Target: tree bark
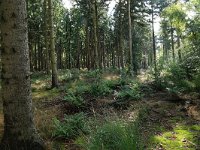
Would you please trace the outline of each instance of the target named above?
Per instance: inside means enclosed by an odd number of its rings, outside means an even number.
[[[3,101],[4,123],[4,133],[2,141],[0,147],[1,150],[15,149],[16,150],[44,150],[43,142],[40,138],[35,128],[33,120],[32,105],[31,97],[30,76],[30,64],[29,60],[28,37],[27,21],[26,8],[26,0],[4,0],[0,2],[1,17],[1,24],[0,28],[2,32],[2,97]]]
[[[171,22],[171,40],[172,54],[173,60],[175,63],[175,55],[174,42],[174,30]]]
[[[119,43],[120,57],[120,62],[121,68],[124,68],[124,61],[123,56],[124,58],[123,49],[123,43],[122,28],[122,1],[120,0],[119,3],[119,8],[120,6],[119,10],[120,8],[119,21]]]
[[[154,12],[153,3],[152,5],[152,40],[153,44],[152,42],[153,46],[153,60],[155,72],[155,78],[156,80],[158,76],[156,75],[158,74],[157,71],[157,61],[156,56],[157,58],[156,53],[156,43],[155,38],[154,23]]]
[[[127,0],[128,6],[128,18],[129,22],[128,20],[129,24],[129,56],[130,54],[129,59],[129,63],[130,67],[129,65],[130,69],[129,67],[130,70],[129,70],[132,76],[133,72],[132,74],[133,70],[133,59],[132,44],[132,24],[131,15],[130,0]]]
[[[58,76],[57,67],[56,60],[55,45],[54,36],[53,21],[53,17],[52,4],[52,0],[48,0],[49,18],[49,22],[50,38],[50,50],[51,60],[52,76],[52,88],[57,87],[58,87]]]
[[[93,5],[92,3],[93,9],[93,20],[94,34],[94,43],[95,51],[94,55],[95,53],[94,57],[95,63],[95,68],[98,69],[99,67],[99,62],[98,47],[98,37],[97,33],[98,29],[97,28],[98,24],[98,20],[97,16],[98,18],[97,11],[98,13],[97,8],[97,4],[96,0],[93,0]]]
[[[180,63],[182,60],[182,56],[180,46],[181,48],[181,40],[179,34],[177,38],[177,42],[178,54],[179,59]]]
[[[46,59],[45,57],[46,65],[46,73],[49,74],[50,74],[50,70],[49,57],[49,48],[48,37],[49,29],[48,31],[48,26],[47,21],[48,23],[47,16],[48,16],[47,9],[47,0],[44,0],[44,15],[45,13],[44,17],[45,15],[44,20],[44,24],[45,32],[44,30],[45,34],[44,32],[45,44],[45,53]]]

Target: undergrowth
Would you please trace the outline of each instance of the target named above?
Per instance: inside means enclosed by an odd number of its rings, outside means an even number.
[[[82,113],[78,113],[80,114],[70,115],[65,115],[65,116],[62,122],[56,118],[53,119],[54,125],[54,129],[53,136],[58,138],[73,139],[80,135],[81,134],[85,134],[89,131],[88,130],[86,123],[86,116]]]
[[[106,122],[103,126],[98,126],[96,130],[91,135],[89,139],[89,143],[87,149],[92,150],[138,150],[142,150],[144,144],[141,138],[140,131],[140,125],[147,114],[146,109],[140,109],[138,114],[135,119],[136,120],[127,120],[121,119],[123,120],[110,121]]]

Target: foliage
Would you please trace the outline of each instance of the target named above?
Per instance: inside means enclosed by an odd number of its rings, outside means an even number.
[[[141,123],[147,115],[147,110],[146,108],[142,108],[135,117],[137,118],[135,118],[128,121],[129,120],[117,119],[115,117],[115,121],[107,120],[103,125],[99,126],[95,129],[91,135],[88,140],[88,144],[87,149],[92,150],[103,150],[101,149],[108,150],[114,150],[112,149],[119,150],[139,150],[143,149],[144,144],[141,138],[140,130]]]
[[[173,132],[169,131],[171,132],[166,131],[162,131],[163,133],[159,135],[154,136],[151,140],[151,142],[155,144],[155,145],[160,144],[162,144],[162,147],[167,150],[176,149],[185,150],[187,146],[187,148],[188,150],[192,150],[197,148],[198,141],[197,136],[195,133],[190,131],[197,131],[197,134],[200,130],[200,126],[196,125],[191,126],[185,125],[180,125],[178,124],[175,128],[174,126]]]
[[[105,82],[101,81],[101,82],[91,84],[91,89],[90,94],[96,96],[104,96],[109,94],[113,91],[111,89]]]
[[[195,76],[194,75],[194,80],[193,81],[195,85],[196,90],[199,91],[200,91],[200,74],[199,74]]]
[[[185,71],[187,75],[188,80],[189,79],[193,78],[193,75],[197,74],[199,71],[200,61],[200,57],[198,56],[194,56],[194,54],[187,54],[189,55],[185,55],[187,56],[183,58],[185,58],[183,62],[182,61],[181,66]]]
[[[65,95],[64,100],[72,105],[76,106],[77,107],[83,107],[84,103],[84,101],[82,97],[78,95],[76,95],[72,92],[68,92],[66,96]]]
[[[173,62],[167,64],[163,64],[163,65],[162,69],[159,70],[160,74],[158,81],[159,79],[161,88],[165,88],[170,91],[173,92],[183,92],[188,91],[186,92],[194,91],[199,89],[199,80],[198,82],[199,74],[198,68],[199,60],[195,61],[195,59],[192,59],[189,57],[185,59],[181,63]]]
[[[86,78],[95,78],[97,80],[101,79],[102,72],[98,69],[92,71],[88,71],[85,75]]]
[[[67,116],[67,115],[64,117],[63,121],[61,121],[56,118],[53,119],[54,125],[54,129],[53,136],[60,138],[72,139],[75,138],[81,134],[84,134],[88,132],[88,129],[86,123],[86,118],[84,114],[82,113],[78,113],[80,114],[71,115]]]
[[[89,149],[92,150],[103,150],[101,149],[108,150],[114,149],[117,150],[138,150],[138,142],[139,138],[137,132],[137,127],[133,124],[135,123],[131,122],[127,124],[120,122],[111,122],[107,123],[101,127],[98,128],[96,133],[91,137],[91,140],[89,144]]]
[[[126,100],[124,101],[131,100],[137,100],[141,99],[142,95],[140,87],[138,83],[136,83],[130,86],[124,86],[120,92],[119,93],[117,97],[118,100]]]

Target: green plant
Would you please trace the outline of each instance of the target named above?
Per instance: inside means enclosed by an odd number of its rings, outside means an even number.
[[[118,79],[116,80],[108,80],[104,81],[104,83],[102,84],[104,84],[108,87],[113,90],[118,88],[120,85],[121,87],[121,85],[120,81],[122,80]]]
[[[101,78],[102,72],[101,71],[97,69],[97,70],[92,71],[88,71],[85,75],[85,77],[90,78],[95,78],[96,80],[100,80]]]
[[[83,82],[78,82],[74,88],[73,92],[77,95],[81,95],[86,93],[90,93],[91,87],[88,83],[81,81]]]
[[[194,77],[194,81],[193,82],[197,91],[200,91],[200,74],[199,74]]]
[[[137,132],[137,128],[134,124],[133,122],[126,124],[119,121],[117,122],[112,122],[107,123],[101,127],[98,128],[95,134],[91,137],[88,150],[89,149],[92,150],[133,150],[138,150],[139,148],[138,146],[139,140]]]
[[[82,107],[84,105],[84,101],[82,97],[78,95],[76,95],[72,92],[69,91],[65,97],[64,96],[64,100],[68,102],[72,105],[76,106],[77,107]]]
[[[119,93],[117,97],[117,99],[122,100],[137,100],[141,99],[142,95],[140,88],[140,87],[139,83],[135,83],[133,84],[128,86],[124,86],[120,92]]]
[[[176,63],[172,63],[169,67],[169,70],[168,71],[170,72],[170,76],[169,77],[172,81],[176,82],[180,82],[179,81],[187,78],[187,75],[185,70],[183,69],[185,68],[180,67],[182,66]]]
[[[86,124],[86,119],[84,114],[82,113],[78,113],[80,114],[71,115],[67,116],[67,114],[64,118],[63,121],[61,121],[56,118],[53,119],[54,125],[54,130],[53,135],[54,137],[70,139],[75,138],[81,134],[86,134],[88,132],[88,128]]]
[[[91,84],[91,88],[90,93],[91,94],[95,96],[104,96],[110,94],[112,91],[112,89],[108,87],[105,83],[106,82],[97,82],[99,83],[95,83]]]

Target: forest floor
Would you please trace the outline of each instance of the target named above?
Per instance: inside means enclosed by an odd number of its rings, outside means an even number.
[[[53,135],[55,128],[55,117],[62,121],[65,115],[73,115],[82,112],[87,115],[87,121],[94,126],[100,126],[107,121],[113,121],[118,119],[123,120],[135,120],[142,115],[138,130],[141,137],[142,149],[163,150],[196,150],[200,149],[200,95],[197,93],[190,93],[177,95],[170,93],[165,90],[160,90],[156,89],[148,78],[143,72],[136,80],[140,83],[140,89],[143,96],[138,100],[131,100],[124,103],[116,103],[116,95],[121,92],[118,84],[113,91],[103,96],[95,96],[90,94],[86,94],[83,96],[85,101],[85,107],[80,108],[65,101],[66,91],[69,88],[75,88],[80,85],[80,82],[84,81],[81,85],[87,82],[88,84],[95,82],[95,77],[86,76],[75,73],[76,77],[72,77],[68,72],[61,72],[59,77],[61,82],[59,89],[49,89],[50,81],[50,77],[45,75],[39,74],[33,76],[32,81],[33,103],[34,105],[35,123],[40,134],[45,141],[49,149],[62,149],[75,150],[84,149],[79,145],[77,144],[78,138],[80,141],[80,136],[72,140],[62,138],[58,138]],[[106,81],[111,81],[118,80],[120,77],[118,73],[105,73],[101,75],[101,80]],[[2,108],[0,114],[0,136],[2,136],[3,130],[3,119]]]

